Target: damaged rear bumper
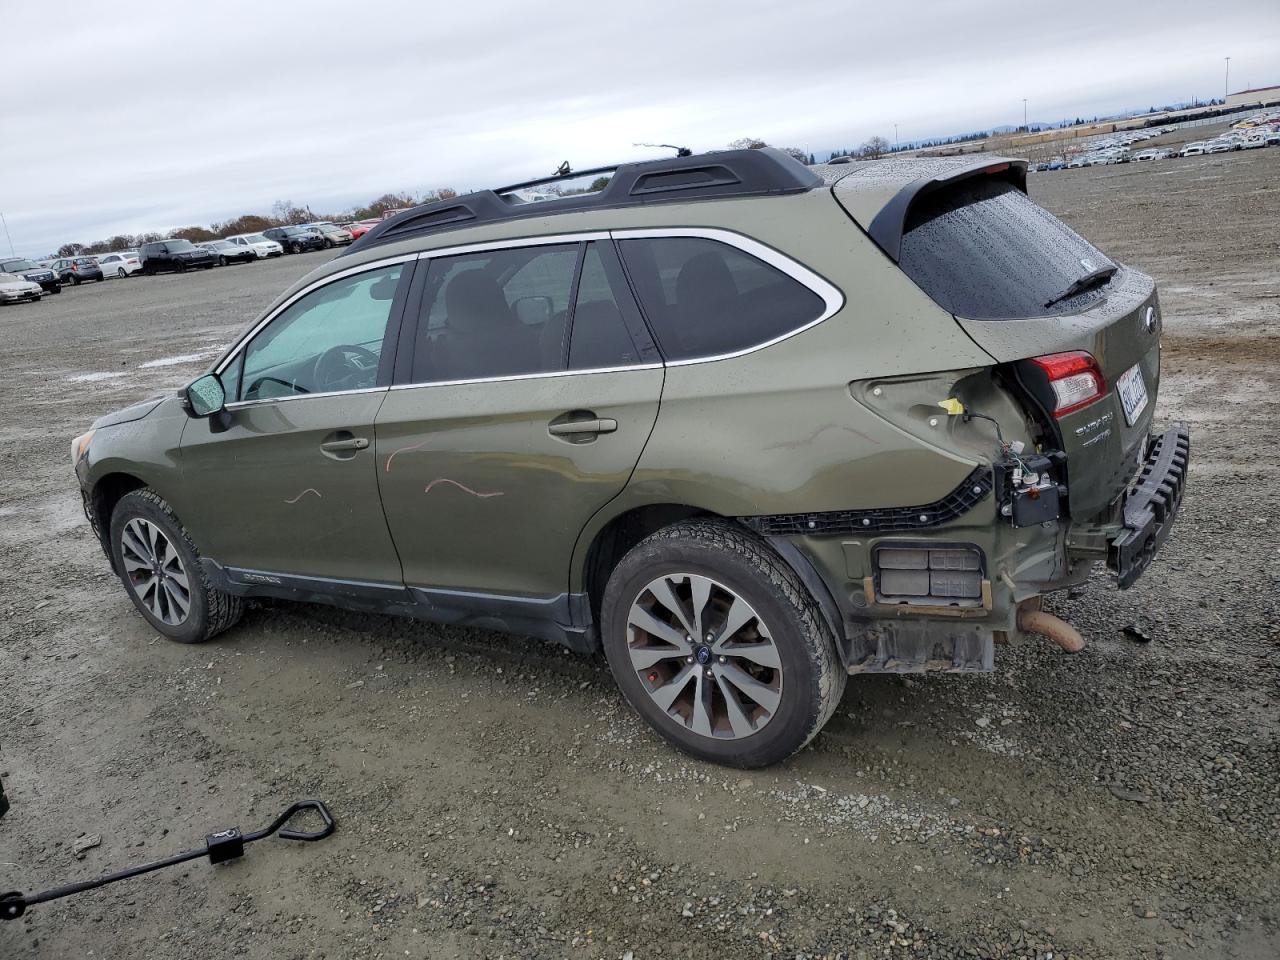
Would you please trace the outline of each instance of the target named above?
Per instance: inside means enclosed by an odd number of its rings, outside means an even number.
[[[1176,424],[1150,442],[1143,466],[1133,487],[1126,493],[1122,510],[1122,529],[1108,544],[1108,566],[1116,575],[1119,587],[1128,588],[1141,576],[1167,538],[1177,515],[1185,488],[1190,451],[1190,430],[1183,424]]]

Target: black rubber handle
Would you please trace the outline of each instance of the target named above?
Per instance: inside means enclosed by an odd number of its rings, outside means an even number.
[[[279,836],[285,839],[307,841],[315,841],[323,839],[331,835],[337,827],[328,807],[322,801],[314,799],[307,799],[296,802],[282,814],[281,825],[298,813],[307,810],[314,810],[322,818],[323,826],[320,830],[311,832],[288,829],[279,829]]]

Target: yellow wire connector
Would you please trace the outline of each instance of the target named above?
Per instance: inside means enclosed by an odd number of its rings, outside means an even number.
[[[937,405],[943,409],[951,416],[959,416],[966,413],[966,409],[961,401],[953,397],[937,403]]]

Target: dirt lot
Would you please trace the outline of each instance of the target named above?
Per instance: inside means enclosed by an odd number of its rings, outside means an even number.
[[[1075,658],[1040,643],[999,651],[993,675],[856,679],[824,735],[786,766],[747,775],[689,761],[659,743],[623,706],[604,665],[534,641],[309,607],[262,605],[216,642],[192,649],[161,641],[134,612],[83,520],[68,460],[68,441],[99,413],[189,377],[286,283],[321,260],[319,254],[189,276],[113,281],[1,312],[0,449],[0,768],[15,807],[0,824],[0,888],[29,890],[187,848],[213,828],[260,825],[294,797],[322,796],[341,820],[338,834],[314,847],[266,840],[230,867],[189,866],[34,910],[0,929],[0,957],[15,958],[565,957],[569,958],[784,957],[1275,958],[1280,952],[1280,683],[1277,390],[1280,385],[1280,148],[1243,154],[1035,175],[1031,193],[1109,251],[1160,279],[1167,326],[1160,418],[1189,420],[1194,432],[1192,482],[1181,520],[1158,563],[1134,589],[1120,594],[1100,575],[1085,598],[1053,604],[1091,643]],[[84,833],[102,836],[79,860],[72,844]]]

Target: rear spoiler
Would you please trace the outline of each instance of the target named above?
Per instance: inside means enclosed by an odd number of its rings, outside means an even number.
[[[988,177],[1005,180],[1021,191],[1026,192],[1026,161],[1006,158],[988,158],[949,170],[944,174],[931,178],[918,179],[901,188],[875,216],[868,229],[868,234],[895,263],[899,261],[903,232],[911,207],[919,200],[939,190],[965,180]]]

